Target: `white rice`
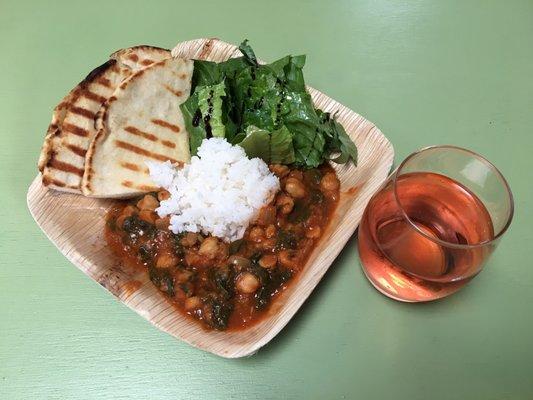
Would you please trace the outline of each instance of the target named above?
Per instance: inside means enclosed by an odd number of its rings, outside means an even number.
[[[191,157],[191,162],[178,170],[168,161],[164,163],[147,162],[152,180],[157,184],[170,192],[171,197],[161,202],[157,212],[162,217],[170,215],[170,228],[174,233],[187,232],[200,232],[221,238],[226,241],[234,241],[242,238],[249,223],[257,217],[258,211],[272,200],[280,186],[278,178],[270,172],[266,163],[258,158],[248,159],[243,149],[239,146],[233,146],[221,138],[204,139],[198,150],[198,156]]]

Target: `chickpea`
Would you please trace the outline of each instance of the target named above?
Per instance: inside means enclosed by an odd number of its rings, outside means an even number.
[[[272,225],[267,226],[265,230],[265,234],[266,238],[270,239],[271,238],[275,236],[277,232],[276,228],[274,224],[270,224]]]
[[[123,210],[121,214],[126,217],[131,216],[139,211],[138,208],[132,205],[127,205]]]
[[[251,273],[245,272],[239,275],[236,282],[236,288],[240,293],[249,294],[253,293],[260,287],[260,283],[257,277]]]
[[[287,194],[281,193],[278,197],[276,201],[276,206],[280,209],[281,213],[286,215],[290,213],[292,210],[294,206],[294,201],[292,197],[285,195]]]
[[[241,256],[235,255],[233,255],[228,258],[228,263],[232,265],[233,265],[239,269],[241,268],[245,268],[249,267],[251,263],[249,259]]]
[[[161,201],[166,200],[170,198],[170,192],[169,192],[166,190],[161,190],[157,193],[157,197],[159,201]]]
[[[320,237],[321,233],[321,228],[318,226],[309,226],[305,234],[305,235],[307,238],[316,239]]]
[[[271,237],[273,238],[263,240],[257,247],[257,248],[262,250],[265,251],[269,251],[273,250],[276,246],[277,242],[277,238],[275,237]]]
[[[148,210],[141,210],[139,213],[139,218],[142,220],[151,224],[153,224],[155,223],[157,219],[157,215],[155,212]]]
[[[266,206],[262,208],[261,209],[257,219],[256,224],[262,226],[267,226],[276,222],[276,211],[275,207],[271,206]]]
[[[277,243],[277,239],[275,237],[271,237],[273,238],[263,240],[263,243],[261,243],[261,248],[264,250],[273,250]]]
[[[154,211],[159,205],[159,203],[155,197],[151,195],[147,194],[142,199],[138,201],[137,206],[140,210],[147,210]]]
[[[265,236],[265,232],[262,227],[255,226],[250,230],[249,235],[249,237],[251,241],[258,243],[262,241],[263,240]]]
[[[207,237],[202,243],[199,249],[198,253],[203,256],[207,257],[208,259],[212,259],[216,257],[219,250],[219,246],[218,239],[214,237]]]
[[[340,185],[340,183],[338,179],[335,174],[335,173],[330,172],[330,173],[325,174],[323,178],[321,180],[320,185],[321,189],[325,190],[326,191],[333,191],[338,189]]]
[[[198,233],[188,232],[181,238],[180,242],[181,244],[182,245],[186,247],[190,247],[194,246],[197,242],[198,238]]]
[[[302,171],[298,170],[292,170],[289,174],[289,176],[290,178],[294,178],[301,181],[302,179],[303,181],[303,175]]]
[[[191,311],[197,309],[201,307],[202,303],[201,299],[197,296],[193,296],[186,299],[184,303],[184,307],[186,311]]]
[[[285,185],[285,191],[292,197],[297,199],[305,197],[306,193],[305,188],[302,182],[296,178],[290,177],[286,180]]]
[[[179,260],[173,255],[169,253],[163,253],[158,256],[156,263],[156,267],[161,268],[170,268],[175,267],[178,263]]]
[[[297,264],[298,259],[298,255],[296,251],[292,250],[283,250],[279,252],[279,260],[281,264],[282,265],[290,269],[297,269],[298,265]]]
[[[168,215],[167,217],[156,219],[155,224],[156,228],[160,230],[166,230],[169,228],[170,222],[170,218]]]
[[[184,271],[177,274],[176,276],[177,282],[182,283],[184,283],[190,280],[190,279],[193,275],[194,274],[190,271],[184,270]]]
[[[266,254],[261,257],[259,261],[259,265],[264,268],[269,269],[274,267],[277,263],[277,256],[273,254]]]
[[[211,264],[211,261],[200,255],[196,252],[192,251],[185,251],[185,257],[184,257],[186,265],[193,267],[203,267],[207,265],[207,264]]]
[[[282,178],[289,174],[289,168],[285,165],[278,164],[274,164],[269,166],[270,171],[280,178]]]

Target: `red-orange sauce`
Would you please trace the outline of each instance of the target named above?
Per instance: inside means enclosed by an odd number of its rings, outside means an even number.
[[[325,230],[338,202],[339,194],[339,182],[333,169],[327,165],[305,171],[272,164],[271,169],[280,179],[282,189],[270,204],[261,210],[257,219],[246,231],[243,239],[230,244],[214,237],[192,233],[174,234],[168,230],[168,218],[159,218],[154,210],[169,193],[164,191],[147,195],[129,202],[120,202],[108,212],[105,235],[108,244],[125,266],[147,271],[152,281],[181,312],[201,322],[206,329],[235,330],[249,327],[265,316],[274,298],[290,284],[305,265],[310,254]]]

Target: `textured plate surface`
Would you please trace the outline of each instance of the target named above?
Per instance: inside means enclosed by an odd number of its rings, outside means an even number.
[[[298,278],[272,305],[268,316],[259,323],[246,330],[237,332],[213,332],[203,330],[199,324],[181,315],[150,282],[146,274],[132,272],[115,261],[103,238],[104,215],[113,202],[109,200],[87,198],[77,195],[48,190],[42,186],[40,176],[36,177],[28,190],[27,199],[29,209],[36,222],[51,241],[72,263],[129,307],[160,329],[198,348],[224,357],[235,358],[252,354],[271,340],[290,320],[313,290],[355,230],[359,223],[366,204],[385,179],[391,167],[394,154],[392,145],[375,125],[361,116],[318,91],[307,87],[317,108],[334,113],[358,147],[358,166],[334,166],[341,181],[341,195],[338,208],[326,232]],[[235,46],[216,39],[199,39],[180,43],[173,51],[174,56],[220,61],[240,54]]]

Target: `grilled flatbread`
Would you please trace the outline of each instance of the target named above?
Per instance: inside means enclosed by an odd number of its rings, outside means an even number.
[[[155,62],[172,57],[169,51],[170,50],[157,47],[144,45],[136,46],[119,50],[110,55],[110,59],[115,59],[132,70],[138,70],[143,67],[149,66]]]
[[[117,51],[111,55],[111,59],[93,71],[64,98],[54,111],[53,118],[47,133],[39,161],[39,168],[42,174],[43,184],[59,190],[81,193],[80,186],[84,170],[85,156],[90,143],[96,134],[95,121],[96,115],[103,104],[112,94],[122,81],[141,69],[159,61],[170,57],[170,51],[161,48],[146,46],[139,46]]]
[[[62,125],[68,105],[75,94],[75,89],[74,89],[66,95],[58,105],[54,108],[51,122],[50,122],[40,154],[38,164],[38,170],[42,173],[48,161],[49,156],[53,146],[54,138],[60,134]]]
[[[97,120],[98,132],[88,150],[82,184],[83,195],[94,197],[129,197],[158,189],[149,176],[145,161],[169,161],[179,164],[190,161],[188,133],[185,129],[183,117],[179,107],[189,96],[193,67],[192,60],[172,58],[154,64],[138,72],[123,82],[102,108]]]

